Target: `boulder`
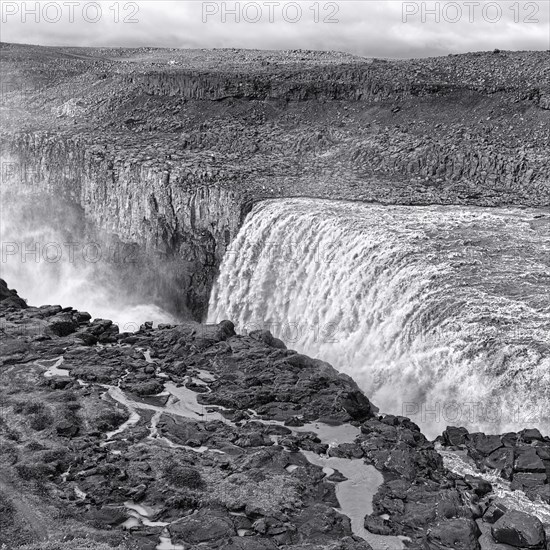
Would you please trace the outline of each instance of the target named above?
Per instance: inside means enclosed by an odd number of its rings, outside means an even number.
[[[518,433],[521,439],[527,443],[530,443],[534,441],[543,441],[544,438],[539,430],[535,428],[531,428],[529,429],[525,429]]]
[[[236,534],[234,526],[230,516],[221,511],[209,509],[201,509],[196,513],[170,525],[169,528],[173,543],[184,542],[191,544],[197,544],[214,541],[227,539]]]
[[[91,320],[91,315],[87,312],[82,312],[79,311],[75,312],[75,320],[76,320],[78,324],[85,324]]]
[[[74,319],[72,314],[68,313],[59,313],[48,320],[47,328],[54,334],[61,337],[70,335],[76,330],[78,326],[78,322]]]
[[[319,541],[326,540],[329,533],[339,538],[352,535],[351,527],[349,518],[340,514],[329,505],[323,504],[318,502],[303,509],[299,517],[294,520],[297,527],[296,542],[307,543],[311,544],[315,541]]]
[[[244,434],[237,439],[234,444],[239,447],[255,447],[268,446],[273,445],[273,441],[268,437],[259,432],[252,432],[247,434]]]
[[[116,343],[119,332],[119,329],[117,325],[112,325],[107,329],[98,335],[98,341],[103,344],[112,343]]]
[[[232,321],[226,320],[222,320],[218,325],[219,328],[221,332],[225,337],[226,338],[223,339],[232,337],[236,335],[235,330],[234,324]]]
[[[436,510],[437,517],[441,519],[450,519],[460,517],[469,517],[470,509],[463,500],[460,493],[455,489],[448,489],[443,491],[442,491],[437,495]]]
[[[482,433],[476,433],[467,435],[467,444],[470,450],[476,451],[483,456],[488,456],[495,451],[503,446],[500,436],[496,435],[486,435]]]
[[[328,451],[328,455],[332,457],[349,458],[362,458],[364,453],[360,445],[353,443],[343,443],[333,447],[330,447]]]
[[[73,379],[69,377],[63,376],[55,376],[46,381],[50,388],[57,390],[64,389],[68,386],[73,383]]]
[[[383,518],[379,516],[367,515],[364,520],[364,526],[367,531],[374,534],[387,536],[393,534],[391,528]]]
[[[82,330],[84,331],[79,331],[75,333],[74,338],[79,340],[81,341],[83,345],[90,346],[97,344],[98,340],[97,335],[96,337],[93,333],[86,331],[88,330]]]
[[[88,327],[87,331],[98,337],[103,333],[109,329],[113,324],[111,320],[99,319],[94,319],[90,326]]]
[[[546,536],[542,522],[536,517],[521,511],[513,510],[507,512],[492,526],[491,531],[493,538],[498,542],[520,548],[541,549],[545,548]]]
[[[125,522],[128,518],[128,514],[124,508],[115,506],[103,506],[102,508],[90,510],[87,514],[88,519],[104,528],[106,527],[117,526]]]
[[[453,518],[438,523],[428,531],[426,539],[426,548],[429,550],[445,550],[449,549],[466,550],[480,550],[478,539],[481,533],[476,523],[472,519],[462,518]]]
[[[481,535],[479,539],[479,543],[482,550],[516,550],[515,548],[509,545],[495,542],[491,534],[491,525],[482,521],[483,520],[478,520],[477,523],[481,531]]]
[[[511,485],[511,490],[520,490],[527,491],[531,489],[541,487],[545,485],[547,481],[547,473],[515,473]]]
[[[58,313],[62,312],[62,307],[59,305],[43,305],[38,308],[37,316],[41,318],[44,318],[53,316],[57,314]]]
[[[512,473],[513,473],[515,452],[513,448],[508,447],[504,447],[496,450],[487,457],[486,456],[483,462],[486,467],[491,470],[496,470],[500,472],[500,475],[506,479],[511,479]]]
[[[162,392],[164,388],[164,384],[160,380],[156,379],[143,381],[139,381],[131,380],[133,381],[124,382],[121,386],[125,391],[134,394],[138,396],[148,396],[155,395]]]
[[[515,447],[517,443],[518,439],[518,435],[516,433],[512,432],[508,432],[502,435],[501,436],[501,440],[505,448],[506,447]]]
[[[28,307],[26,303],[23,299],[18,296],[16,291],[8,288],[6,282],[2,279],[0,279],[0,302],[5,306],[11,306],[24,309]]]
[[[479,497],[483,497],[484,496],[492,491],[492,485],[484,479],[470,475],[465,475],[464,480]]]
[[[489,506],[485,512],[483,516],[483,521],[490,524],[493,524],[505,514],[508,510],[505,505],[501,502],[495,499]]]
[[[546,468],[543,462],[537,453],[535,447],[529,447],[525,448],[520,448],[516,450],[516,456],[514,464],[514,471],[518,472],[537,473],[542,473],[546,472]]]
[[[350,391],[342,392],[338,397],[343,409],[348,413],[350,417],[354,420],[362,421],[373,416],[373,413],[370,401],[368,399],[359,389],[355,391]]]
[[[11,292],[8,288],[7,284],[5,280],[0,278],[0,301],[1,301],[10,296],[11,296]]]
[[[529,496],[534,495],[538,497],[547,504],[550,504],[550,487],[549,483],[544,485],[535,487],[529,490]]]
[[[257,340],[262,342],[268,346],[280,349],[286,349],[286,346],[283,341],[273,336],[270,331],[266,330],[257,330],[249,332],[249,336]]]
[[[320,360],[314,359],[302,354],[293,354],[283,359],[282,362],[289,364],[295,367],[302,368],[308,368],[315,369],[319,363],[323,363]]]
[[[450,446],[459,446],[464,445],[466,437],[468,434],[468,429],[461,427],[447,427],[443,434],[443,438],[446,444]]]

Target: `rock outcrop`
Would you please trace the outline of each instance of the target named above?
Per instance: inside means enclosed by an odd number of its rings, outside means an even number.
[[[516,433],[510,433],[502,435],[486,435],[482,433],[476,433],[470,434],[462,427],[460,438],[456,437],[457,429],[450,427],[442,434],[441,442],[446,448],[462,450],[467,450],[468,456],[475,461],[477,467],[483,472],[495,472],[504,479],[511,482],[511,489],[520,490],[534,500],[538,499],[550,505],[550,438],[541,434],[538,429],[526,429]]]

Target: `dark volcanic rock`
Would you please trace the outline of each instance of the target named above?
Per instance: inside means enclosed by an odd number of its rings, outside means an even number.
[[[500,502],[494,500],[489,506],[483,515],[483,519],[486,523],[493,524],[505,514],[508,510],[506,506]]]
[[[518,434],[510,433],[501,435],[469,434],[464,437],[462,446],[466,447],[468,454],[475,462],[478,468],[482,471],[494,472],[496,470],[501,477],[510,481],[512,490],[523,490],[533,501],[538,498],[547,503],[550,499],[550,488],[548,484],[550,469],[550,440],[542,436],[538,430],[524,430]],[[457,445],[451,445],[448,437],[444,435],[440,440],[444,446],[455,447]]]
[[[474,434],[469,434],[466,439],[468,440],[468,447],[483,456],[489,456],[495,451],[503,446],[500,436],[496,435],[487,435],[480,433],[476,433]]]
[[[514,464],[514,470],[518,472],[539,473],[543,473],[547,471],[544,463],[540,458],[535,448],[521,448],[516,450],[516,456]]]
[[[481,534],[477,525],[472,519],[458,518],[446,520],[436,525],[428,531],[427,540],[427,549],[432,550],[445,550],[449,549],[470,550],[480,550],[478,539]]]
[[[513,448],[500,448],[492,453],[484,459],[484,465],[489,469],[499,471],[501,476],[507,479],[511,478],[514,466],[514,461],[515,453]]]
[[[343,408],[350,416],[354,420],[361,421],[373,416],[373,411],[370,403],[366,397],[361,391],[357,390],[357,391],[342,393],[339,398]]]
[[[480,498],[492,491],[492,487],[490,483],[480,478],[468,475],[464,479],[464,480]]]
[[[543,488],[547,482],[547,473],[514,473],[511,485],[512,490],[521,490],[529,494],[533,489]]]
[[[267,345],[273,347],[281,349],[286,349],[286,345],[280,339],[273,337],[270,331],[264,330],[260,330],[256,331],[251,331],[249,334],[251,337],[263,342]]]
[[[283,348],[262,332],[245,336],[235,334],[232,322],[203,326],[191,322],[155,329],[148,326],[132,336],[100,346],[84,345],[79,333],[99,338],[116,332],[109,320],[91,320],[72,310],[50,306],[44,308],[2,309],[0,314],[10,322],[23,318],[50,325],[70,320],[77,333],[60,330],[48,339],[29,343],[24,336],[12,335],[0,342],[3,364],[0,377],[6,388],[3,402],[13,423],[0,422],[0,463],[8,479],[25,498],[24,508],[40,503],[40,518],[58,508],[51,529],[84,529],[93,544],[104,539],[117,544],[124,539],[131,548],[156,548],[162,527],[138,525],[123,530],[122,525],[132,513],[125,506],[141,505],[151,521],[167,522],[173,542],[190,548],[251,550],[287,547],[297,550],[370,550],[369,545],[353,536],[350,519],[339,512],[338,485],[348,481],[339,471],[329,476],[308,461],[303,451],[366,462],[382,473],[383,481],[373,499],[373,513],[363,519],[365,527],[376,534],[409,536],[411,550],[478,548],[478,525],[484,526],[484,547],[493,544],[490,528],[499,529],[507,511],[491,498],[491,485],[479,478],[448,473],[434,443],[427,440],[414,422],[402,416],[380,415],[352,380],[325,363]],[[481,469],[497,464],[513,477],[513,487],[523,488],[531,498],[545,497],[547,472],[535,471],[550,460],[548,440],[532,433],[485,436],[448,428],[438,444],[466,449]],[[53,360],[62,355],[70,376],[46,378],[35,358]],[[353,434],[348,441],[328,446],[316,427],[326,423],[335,430],[344,429]],[[159,396],[152,395],[172,387],[168,383],[201,391]],[[144,360],[143,349],[149,349],[154,364]],[[117,401],[121,391],[133,405]],[[516,522],[514,534],[527,526]],[[308,431],[294,431],[308,423]]]
[[[447,427],[442,436],[447,445],[459,447],[465,443],[466,437],[469,431],[462,427]]]
[[[79,428],[75,423],[68,420],[61,420],[56,426],[56,431],[60,436],[67,437],[73,437],[77,435]]]
[[[196,544],[227,539],[236,533],[229,514],[221,511],[209,509],[203,509],[190,516],[179,521],[171,524],[170,529],[173,543],[184,542],[192,544]]]
[[[534,441],[543,441],[544,439],[542,435],[538,429],[525,429],[518,433],[518,434],[522,441],[525,441],[526,443],[530,443]]]
[[[149,396],[157,394],[163,391],[164,387],[163,383],[159,380],[153,379],[154,380],[134,381],[126,381],[121,385],[124,390],[130,393],[134,394],[138,396]]]
[[[492,527],[491,531],[493,536],[496,541],[516,547],[535,549],[540,549],[545,548],[546,537],[543,525],[537,518],[523,512],[513,510],[505,513]]]
[[[27,308],[27,304],[23,299],[18,296],[16,291],[8,289],[7,282],[0,278],[0,302],[2,306],[6,307],[23,308]]]
[[[88,346],[92,346],[98,343],[98,337],[86,330],[82,330],[75,333],[74,337],[75,339],[79,339],[83,344]]]
[[[116,526],[122,524],[128,517],[123,507],[108,506],[104,506],[99,509],[92,510],[87,514],[89,519],[97,524],[107,526]]]
[[[57,336],[67,336],[71,334],[75,331],[78,326],[78,321],[74,318],[72,314],[68,313],[60,313],[48,319],[48,327],[51,332]]]

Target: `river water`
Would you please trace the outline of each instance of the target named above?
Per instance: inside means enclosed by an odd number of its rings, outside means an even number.
[[[324,360],[350,375],[382,411],[411,417],[429,437],[438,435],[448,424],[493,433],[533,426],[549,434],[550,390],[550,216],[547,211],[516,208],[498,209],[446,206],[418,207],[374,205],[305,199],[267,201],[256,205],[228,250],[210,299],[209,323],[231,318],[242,332],[265,327],[284,340],[289,347]]]

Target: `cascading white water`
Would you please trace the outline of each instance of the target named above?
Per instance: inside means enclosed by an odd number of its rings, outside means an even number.
[[[546,525],[550,527],[550,505],[544,502],[539,498],[532,500],[522,490],[512,490],[510,482],[503,479],[496,473],[481,472],[467,455],[467,451],[446,451],[440,448],[438,452],[442,455],[445,467],[449,470],[462,477],[469,475],[484,479],[492,484],[492,494],[499,499],[501,503],[511,510],[519,510],[537,517]]]
[[[255,206],[225,257],[210,300],[209,322],[232,319],[242,332],[265,327],[298,351],[322,358],[353,377],[382,411],[409,416],[433,437],[450,424],[492,432],[536,426],[549,433],[550,389],[550,217],[542,211],[518,209],[488,209],[469,207],[417,207],[372,205],[304,199],[266,201]]]

